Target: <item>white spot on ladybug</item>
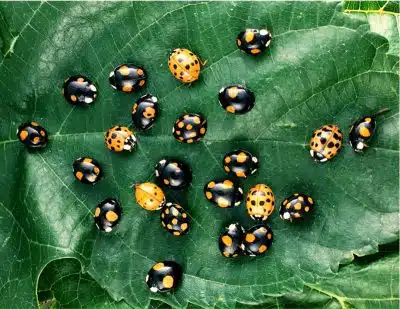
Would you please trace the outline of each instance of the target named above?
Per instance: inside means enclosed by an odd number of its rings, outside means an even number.
[[[283,215],[283,219],[287,219],[286,220],[290,219],[290,217],[291,217],[289,212],[285,212]]]
[[[258,169],[253,169],[251,173],[252,174],[254,174],[257,170]]]
[[[149,275],[146,275],[145,281],[148,282],[149,278]]]
[[[157,101],[158,103],[158,101],[157,97],[153,96],[152,95],[151,100],[156,103]]]
[[[150,288],[150,291],[155,293],[158,292],[158,288],[153,286]]]
[[[123,149],[126,150],[131,151],[132,150],[132,146],[128,144],[124,144],[124,145]]]
[[[310,150],[310,154],[313,159],[314,157],[314,151],[312,150]]]
[[[267,47],[270,45],[271,41],[272,40],[268,40],[266,44],[264,45]]]
[[[111,87],[114,89],[118,89],[113,85],[111,83]]]
[[[359,142],[356,147],[358,150],[362,150],[364,147],[364,143],[360,142]]]
[[[238,190],[240,193],[243,193],[243,191],[241,187],[239,187]]]
[[[321,162],[325,162],[329,159],[326,158],[324,158],[319,161]]]
[[[112,71],[111,73],[110,71],[109,77],[113,77],[114,75],[114,71]]]
[[[91,91],[92,90],[94,92],[98,91],[97,90],[97,89],[92,83],[89,87]]]
[[[253,155],[252,160],[254,163],[258,163],[258,161],[257,157],[254,157]]]
[[[267,31],[269,30],[263,29],[261,30],[260,31],[260,35],[265,36],[266,34],[267,36],[269,32]]]
[[[174,133],[175,132],[175,128],[173,127],[172,129],[172,133]]]
[[[235,206],[239,206],[241,202],[242,201],[239,201],[235,203]]]
[[[110,227],[106,227],[105,229],[105,233],[106,231],[107,233],[112,231],[112,228]]]
[[[158,170],[155,170],[155,173],[156,177],[159,177],[160,174],[159,174]]]
[[[93,99],[89,97],[85,97],[84,102],[85,100],[85,103],[89,104],[93,102]]]
[[[172,202],[171,204],[170,202],[165,205],[169,207],[170,206],[172,206]]]
[[[224,88],[221,88],[219,91],[219,93],[222,93],[224,90]]]
[[[166,163],[166,160],[164,159],[160,161],[159,160],[159,164],[161,164],[161,165]]]

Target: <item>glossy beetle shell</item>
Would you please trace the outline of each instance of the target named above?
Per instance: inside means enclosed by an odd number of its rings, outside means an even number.
[[[143,131],[151,129],[158,117],[159,113],[159,108],[158,99],[154,96],[150,94],[146,94],[137,100],[132,109],[132,120],[136,128]]]
[[[41,149],[47,146],[48,142],[48,132],[36,122],[28,122],[21,124],[18,128],[17,132],[17,136],[20,142],[24,144],[27,148],[32,149]]]
[[[245,232],[244,228],[238,223],[233,223],[226,227],[224,231],[219,238],[219,249],[222,255],[229,258],[231,257],[235,257],[242,253],[242,246],[243,236]]]
[[[239,34],[236,41],[238,48],[247,53],[253,55],[259,55],[270,45],[272,37],[270,32],[266,29],[252,29],[248,28],[241,32]]]
[[[145,279],[149,289],[152,292],[166,292],[175,289],[180,282],[182,278],[182,274],[183,274],[181,266],[175,262],[171,261],[163,261],[155,264],[149,271]]]
[[[250,111],[254,107],[255,103],[255,96],[253,92],[247,88],[243,86],[239,85],[232,85],[227,87],[220,89],[218,97],[221,107],[230,113],[237,114],[244,114]]]
[[[162,226],[170,233],[175,236],[181,236],[185,234],[189,231],[190,224],[190,220],[188,214],[179,204],[168,203],[162,208],[160,216]]]
[[[115,68],[109,75],[109,81],[111,86],[115,89],[124,92],[132,92],[141,88],[145,85],[147,79],[147,75],[144,69],[135,65],[131,64],[122,64]]]
[[[246,232],[242,246],[245,254],[249,256],[257,256],[264,255],[271,246],[273,239],[273,234],[271,228],[266,225],[260,224],[254,226],[248,230]]]
[[[207,199],[208,200],[216,205],[221,208],[230,208],[235,206],[239,206],[243,198],[243,190],[239,185],[235,183],[230,180],[226,179],[221,181],[211,181],[207,183],[204,187],[204,192]]]
[[[102,177],[102,169],[98,161],[88,157],[81,157],[83,158],[78,158],[73,164],[73,172],[76,179],[81,182],[87,184],[94,184],[98,182]]]
[[[95,210],[94,215],[94,220],[96,225],[101,231],[110,232],[117,227],[121,218],[122,213],[122,209],[119,203],[116,199],[111,198],[107,198],[98,205]]]
[[[225,154],[223,160],[223,164],[224,170],[230,174],[239,178],[247,178],[251,174],[256,172],[259,166],[258,159],[249,152],[244,150],[236,150]]]
[[[206,134],[207,128],[207,120],[198,114],[184,114],[176,120],[172,132],[174,137],[179,141],[185,143],[190,143],[199,142],[202,137]]]
[[[282,202],[281,207],[279,212],[281,219],[288,220],[292,221],[304,218],[310,215],[314,207],[314,203],[313,199],[309,196],[304,194],[295,193],[287,198]]]
[[[166,186],[172,189],[181,189],[189,186],[192,181],[192,172],[189,166],[183,162],[173,159],[161,159],[158,163],[155,168],[155,173],[158,183]]]

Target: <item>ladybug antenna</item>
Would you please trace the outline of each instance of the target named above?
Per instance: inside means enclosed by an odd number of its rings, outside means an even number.
[[[384,108],[380,110],[373,114],[373,118],[374,117],[381,115],[390,111],[390,109],[388,108]]]

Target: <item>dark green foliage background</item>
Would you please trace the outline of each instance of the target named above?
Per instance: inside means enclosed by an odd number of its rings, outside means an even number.
[[[377,253],[378,245],[398,241],[398,123],[399,79],[396,28],[376,33],[368,31],[375,26],[364,16],[343,14],[343,6],[334,2],[73,2],[8,2],[0,4],[0,88],[1,94],[0,115],[0,188],[0,256],[3,262],[0,268],[1,307],[30,307],[39,303],[64,307],[159,307],[162,300],[173,306],[226,307],[256,305],[263,307],[324,306],[395,307],[398,302],[397,249],[363,264],[354,263],[354,257]],[[225,176],[220,162],[225,152],[242,146],[258,156],[261,164],[259,172],[242,183],[245,189],[256,183],[268,183],[279,201],[296,190],[309,193],[317,203],[314,220],[304,225],[290,225],[281,221],[276,211],[269,221],[275,233],[275,243],[265,258],[228,260],[220,256],[216,244],[219,232],[229,221],[238,220],[248,228],[253,224],[242,206],[233,210],[217,209],[205,200],[201,189],[206,181]],[[183,194],[167,192],[169,200],[181,203],[191,214],[193,224],[191,232],[183,238],[174,238],[161,228],[158,214],[144,211],[134,201],[131,184],[153,179],[153,165],[165,155],[187,160],[194,172],[194,184]],[[355,154],[347,145],[336,159],[322,166],[309,159],[307,144],[313,130],[323,124],[337,123],[347,135],[352,120],[383,107],[391,107],[391,112],[379,118],[377,134],[365,154]],[[149,91],[159,98],[162,114],[154,129],[147,133],[138,133],[139,148],[132,154],[110,153],[103,144],[103,132],[115,124],[130,125],[130,109],[135,99]],[[169,295],[150,295],[143,281],[147,271],[156,260],[173,259],[185,266],[184,281],[176,293]],[[175,47],[187,47],[208,61],[199,81],[188,87],[173,79],[166,65],[168,52]],[[149,75],[147,90],[132,95],[115,92],[108,86],[107,75],[116,65],[130,61],[145,67]],[[63,80],[74,73],[85,74],[94,80],[99,90],[98,102],[88,108],[70,107],[59,93]],[[242,116],[229,115],[219,107],[216,96],[219,88],[231,83],[244,83],[256,93],[257,103],[251,112]],[[208,120],[209,130],[203,142],[195,145],[178,144],[171,135],[172,122],[183,112],[202,112]],[[103,235],[94,227],[91,213],[98,202],[109,196],[120,198],[124,207],[124,216],[117,233]],[[271,49],[262,56],[254,58],[237,51],[234,38],[244,27],[267,27],[274,34]],[[28,153],[16,139],[15,131],[19,124],[31,119],[41,123],[51,133],[51,143],[42,153]],[[77,184],[71,172],[72,161],[82,155],[92,156],[102,162],[106,178],[94,187]],[[350,264],[339,269],[339,264]]]

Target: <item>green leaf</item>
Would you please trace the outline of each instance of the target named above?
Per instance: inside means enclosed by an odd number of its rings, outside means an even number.
[[[377,13],[384,14],[399,15],[400,11],[400,5],[398,1],[355,1],[351,0],[349,1],[344,1],[344,8],[346,13]]]
[[[286,2],[73,2],[7,2],[0,4],[0,11],[10,37],[2,33],[2,46],[5,56],[0,56],[0,88],[2,95],[0,131],[1,148],[0,239],[3,265],[0,269],[2,299],[0,306],[30,307],[37,302],[38,279],[48,263],[63,258],[75,258],[89,275],[118,302],[123,300],[131,306],[146,307],[152,299],[162,300],[174,306],[232,306],[236,303],[261,304],[270,298],[302,291],[305,283],[317,287],[321,278],[336,277],[339,265],[351,262],[355,255],[362,256],[376,252],[379,245],[398,239],[398,115],[399,87],[398,56],[389,54],[390,41],[370,30],[366,19],[343,13],[343,8],[336,3]],[[217,251],[218,234],[227,223],[238,220],[248,228],[253,224],[242,206],[233,210],[217,209],[203,198],[202,187],[210,179],[224,176],[221,161],[224,153],[241,146],[259,156],[261,169],[242,184],[245,189],[256,183],[268,183],[280,201],[297,190],[311,195],[317,203],[314,219],[309,224],[291,225],[280,220],[276,210],[269,221],[275,236],[274,245],[264,258],[227,260]],[[175,238],[162,230],[157,213],[149,213],[139,207],[134,200],[131,184],[153,179],[153,166],[166,155],[186,160],[194,171],[194,182],[187,192],[167,192],[168,200],[180,202],[192,216],[192,231],[182,238]],[[333,161],[323,165],[312,162],[306,145],[314,129],[324,124],[337,123],[347,135],[351,121],[387,106],[392,110],[378,119],[377,132],[365,154],[356,154],[347,146]],[[150,133],[138,133],[139,148],[132,154],[111,153],[104,146],[103,133],[114,124],[130,125],[130,111],[135,99],[149,91],[158,97],[162,109],[160,118]],[[186,46],[208,61],[198,81],[188,88],[172,78],[166,64],[169,50]],[[151,294],[143,281],[154,261],[172,258],[184,266],[184,281],[174,294]],[[146,91],[130,95],[114,92],[108,84],[108,73],[117,65],[129,61],[142,65],[150,73]],[[88,108],[71,107],[59,94],[64,78],[77,73],[85,74],[94,80],[99,90],[98,102]],[[231,83],[244,83],[256,93],[256,105],[251,112],[242,116],[231,116],[220,108],[216,98],[219,88]],[[203,113],[208,121],[208,132],[203,142],[195,145],[180,145],[171,135],[172,122],[184,111]],[[97,204],[106,197],[118,197],[124,206],[124,215],[119,229],[111,235],[101,233],[93,226],[92,212]],[[255,58],[240,52],[235,45],[235,37],[244,27],[266,27],[273,33],[273,43],[265,55]],[[14,136],[19,123],[33,119],[48,129],[51,135],[51,144],[41,153],[28,153]],[[93,187],[77,183],[71,172],[72,161],[83,155],[93,156],[102,163],[106,178]],[[397,290],[390,294],[391,278],[382,278],[382,286],[387,288],[387,298],[396,296]]]

